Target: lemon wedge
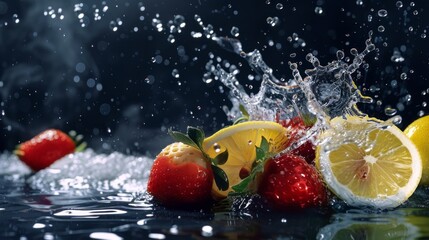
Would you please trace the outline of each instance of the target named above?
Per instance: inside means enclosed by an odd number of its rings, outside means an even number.
[[[274,154],[278,153],[286,147],[288,142],[288,131],[281,125],[277,123],[269,121],[249,121],[227,127],[220,130],[204,140],[203,145],[204,152],[213,158],[228,149],[228,158],[225,164],[218,166],[223,169],[228,177],[229,183],[229,187],[226,191],[219,190],[215,183],[213,186],[212,193],[215,198],[225,198],[231,190],[231,187],[237,184],[251,171],[252,165],[256,157],[256,151],[255,147],[260,145],[263,136],[270,144],[269,152]]]
[[[335,118],[330,122],[331,128],[320,135],[323,142],[317,147],[316,156],[316,165],[323,177],[325,182],[333,192],[351,206],[368,206],[380,209],[396,207],[408,199],[418,186],[422,172],[422,162],[419,154],[415,146],[411,141],[400,129],[393,125],[373,118],[352,116]]]

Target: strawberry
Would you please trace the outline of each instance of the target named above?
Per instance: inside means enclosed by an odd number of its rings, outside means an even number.
[[[290,131],[290,139],[289,144],[292,144],[300,139],[309,128],[314,124],[314,120],[308,117],[308,119],[304,119],[300,117],[295,117],[291,119],[280,119],[277,115],[276,122],[277,122]],[[309,163],[313,163],[315,158],[315,147],[312,141],[308,140],[296,148],[290,151],[291,154],[301,156]]]
[[[311,207],[316,207],[326,205],[327,201],[327,195],[325,187],[318,174],[316,169],[305,161],[302,157],[293,155],[287,153],[271,159],[267,160],[259,184],[258,193],[266,199],[274,208],[282,210],[301,209]]]
[[[75,142],[68,135],[63,132],[59,130],[53,129],[48,129],[39,134],[31,139],[17,146],[17,148],[14,152],[20,159],[34,171],[38,171],[48,167],[57,160],[75,151],[76,147]]]
[[[180,142],[176,142],[164,148],[155,160],[150,173],[147,189],[150,194],[158,201],[163,204],[169,206],[181,206],[201,205],[209,201],[213,182],[213,173],[209,162],[202,153],[202,152],[195,148],[184,144]]]
[[[314,163],[315,155],[315,147],[313,143],[309,140],[308,140],[296,148],[290,151],[290,154],[300,156],[304,158],[307,162],[311,164]]]
[[[167,206],[180,207],[201,206],[211,202],[211,192],[214,181],[220,190],[226,190],[229,186],[228,179],[224,171],[217,166],[225,163],[228,157],[227,151],[221,153],[212,160],[203,150],[202,145],[204,138],[204,134],[202,130],[198,128],[188,127],[187,134],[169,130],[169,134],[178,141],[165,147],[156,158],[152,167],[148,181],[147,190],[154,198],[162,204]]]

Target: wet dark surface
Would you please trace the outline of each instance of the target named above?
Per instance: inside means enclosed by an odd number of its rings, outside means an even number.
[[[339,203],[324,209],[312,209],[296,212],[282,212],[271,210],[262,199],[256,196],[231,199],[228,203],[220,203],[201,209],[170,209],[157,205],[149,196],[144,194],[135,199],[132,194],[114,192],[94,194],[90,196],[72,196],[68,194],[44,194],[30,188],[24,181],[25,176],[12,178],[1,175],[0,206],[0,239],[159,239],[317,239],[423,239],[428,238],[429,211],[426,198],[427,190],[420,188],[413,198],[403,206],[394,210],[382,211],[350,209]]]
[[[210,23],[218,36],[234,37],[240,40],[246,53],[258,49],[278,79],[292,79],[287,61],[297,62],[300,71],[312,67],[304,58],[310,51],[325,65],[334,59],[337,50],[343,50],[348,56],[351,48],[364,49],[369,31],[373,31],[373,41],[378,49],[366,56],[362,68],[352,76],[362,93],[373,98],[373,103],[358,105],[362,111],[384,120],[396,115],[402,116],[402,129],[415,119],[428,113],[429,84],[427,71],[429,56],[427,35],[429,18],[427,1],[384,1],[368,0],[346,1],[222,1],[98,1],[11,1],[0,1],[0,152],[12,151],[16,145],[47,128],[74,130],[84,135],[89,147],[97,153],[117,151],[131,155],[155,156],[171,140],[166,133],[168,128],[185,129],[187,125],[202,126],[209,134],[229,123],[223,108],[231,106],[228,94],[219,81],[203,81],[207,63],[211,58],[225,66],[233,66],[240,71],[239,80],[248,92],[257,92],[261,81],[240,57],[222,48],[204,36],[204,30],[196,20],[199,15],[206,26]],[[41,186],[30,183],[28,169],[16,171],[0,170],[0,239],[206,239],[425,239],[429,238],[429,214],[428,189],[420,188],[405,205],[393,210],[381,211],[350,209],[339,201],[324,209],[314,209],[296,213],[272,211],[259,197],[238,198],[229,203],[198,209],[176,210],[158,206],[148,195],[117,189],[94,190],[77,196],[74,191],[55,191],[46,187],[50,182],[41,180]],[[183,20],[187,25],[178,33],[177,28]],[[147,173],[150,167],[146,166],[141,171]]]

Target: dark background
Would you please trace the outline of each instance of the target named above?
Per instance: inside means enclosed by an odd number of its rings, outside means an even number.
[[[204,83],[203,77],[210,52],[239,67],[239,80],[250,92],[258,90],[260,81],[247,79],[252,73],[240,57],[221,48],[205,37],[193,38],[191,32],[204,32],[195,19],[195,14],[199,15],[206,26],[210,23],[217,35],[232,37],[231,28],[237,26],[244,51],[260,50],[277,78],[291,79],[288,61],[298,62],[300,71],[312,67],[305,60],[305,55],[312,51],[324,64],[335,59],[335,52],[339,49],[344,50],[349,57],[351,47],[363,51],[370,29],[374,32],[373,40],[378,49],[365,58],[370,67],[355,76],[356,83],[364,94],[374,98],[373,104],[358,105],[365,113],[383,119],[389,119],[393,108],[403,117],[402,128],[429,111],[426,105],[429,93],[428,71],[429,53],[427,33],[428,27],[427,1],[402,1],[402,8],[394,1],[322,1],[291,0],[287,1],[245,1],[201,0],[179,1],[168,0],[134,1],[0,1],[0,120],[0,150],[13,150],[14,146],[47,128],[58,128],[65,131],[74,130],[84,135],[90,147],[98,151],[119,151],[132,154],[155,154],[171,140],[165,132],[169,127],[184,131],[187,125],[203,126],[208,135],[228,123],[223,106],[230,106],[227,94],[220,92],[220,82]],[[178,15],[184,16],[186,25],[180,33],[172,33],[175,43],[168,42],[170,31],[168,22]],[[267,23],[267,17],[278,17],[279,21],[274,27]],[[161,20],[164,28],[159,32],[153,19]],[[380,17],[377,12],[384,9],[389,13],[386,17]],[[172,73],[176,69],[180,75],[177,79]],[[379,26],[386,29],[379,32]]]

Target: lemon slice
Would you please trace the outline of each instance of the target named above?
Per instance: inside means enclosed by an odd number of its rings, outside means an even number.
[[[423,170],[422,174],[422,178],[419,185],[429,185],[429,140],[428,136],[429,130],[429,116],[425,116],[416,120],[409,125],[404,131],[404,132],[411,140],[416,146],[420,154],[422,161]]]
[[[346,118],[337,117],[330,122],[331,128],[322,134],[322,142],[317,148],[316,164],[329,188],[347,203],[353,206],[369,206],[382,209],[396,207],[405,201],[412,195],[419,183],[422,172],[422,162],[419,154],[415,146],[407,136],[398,128],[392,124],[385,123],[373,118],[350,116]]]
[[[251,168],[256,156],[256,151],[255,146],[259,147],[263,136],[270,143],[270,147],[269,151],[272,153],[278,153],[285,148],[288,142],[288,137],[287,130],[281,125],[277,123],[268,121],[248,121],[224,128],[204,140],[203,145],[203,149],[212,158],[228,149],[228,158],[227,163],[218,166],[223,169],[227,175],[229,180],[229,188],[225,191],[220,191],[214,183],[212,191],[214,197],[219,198],[226,197],[231,190],[231,187],[237,184],[242,180],[243,172],[250,172]]]

